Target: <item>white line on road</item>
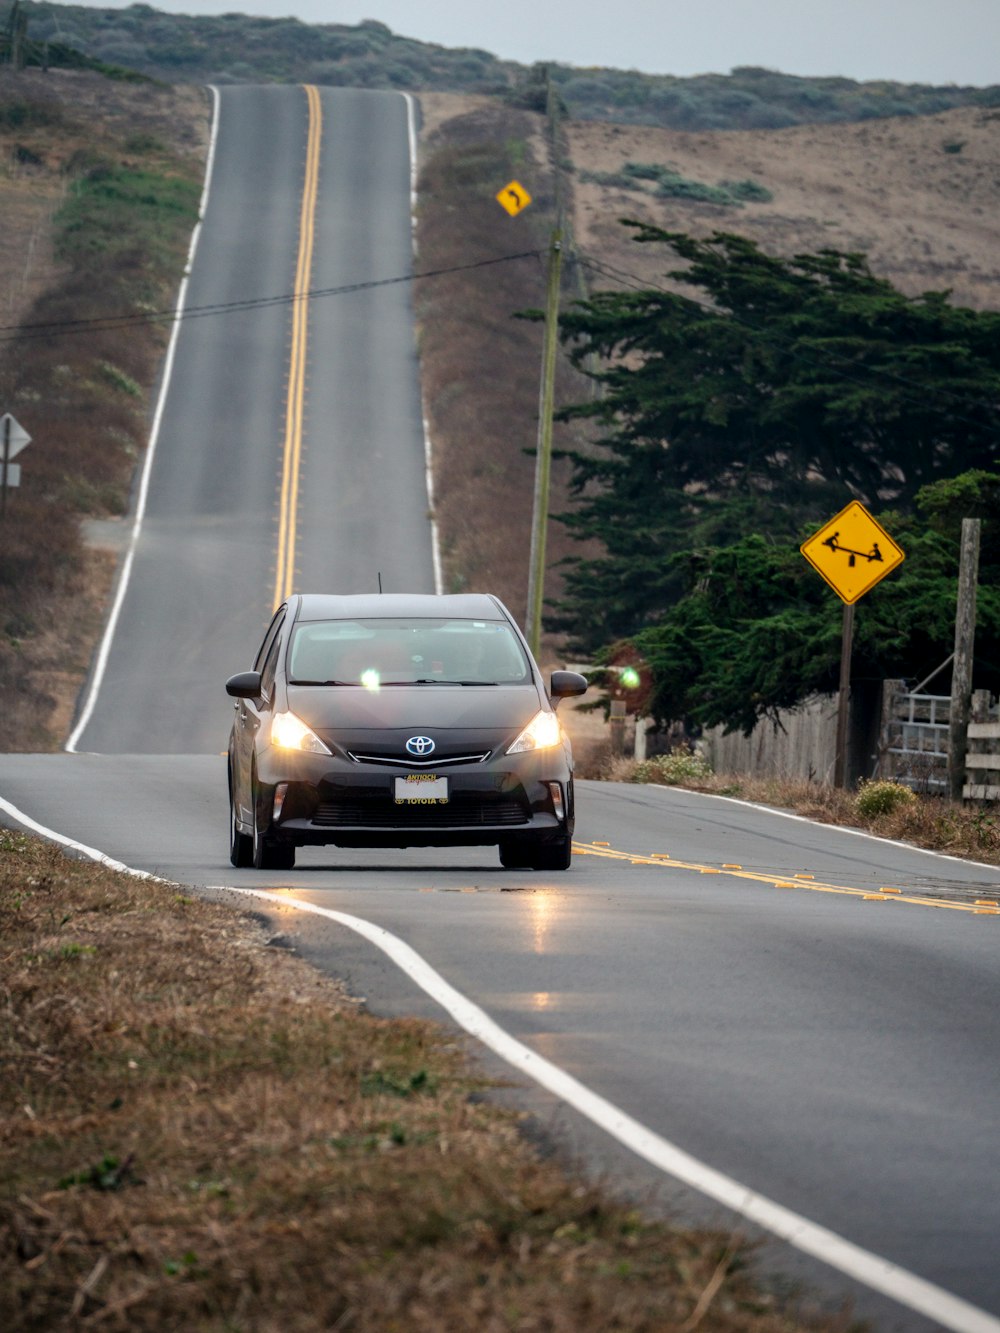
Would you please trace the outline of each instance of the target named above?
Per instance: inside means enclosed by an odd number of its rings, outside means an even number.
[[[100,646],[86,699],[78,720],[65,744],[66,752],[77,753],[77,745],[92,716],[106,670],[118,621],[130,579],[146,508],[150,477],[171,377],[186,298],[188,285],[208,200],[218,132],[220,98],[214,85],[211,89],[213,100],[212,125],[204,185],[199,205],[198,220],[193,230],[183,278],[179,290],[160,388],[141,475],[133,526],[126,555],[119,578],[115,596]]]
[[[433,452],[429,421],[424,396],[421,390],[425,467],[425,478],[431,534],[432,560],[435,592],[440,595],[444,592],[439,533],[435,507]],[[411,247],[413,255],[417,254],[416,226],[418,163],[418,142],[415,103],[412,95],[403,92],[407,110],[407,127],[410,168],[410,201]]]
[[[684,788],[671,787],[655,783],[640,784],[647,790],[668,793],[682,791],[685,795],[732,804],[787,819],[806,823],[834,833],[841,833],[901,848],[908,851],[955,862],[967,866],[982,868],[998,874],[998,867],[994,864],[978,862],[969,858],[956,856],[931,848],[922,847],[917,844],[890,838],[864,830],[844,825],[822,823],[807,816],[734,797]]]
[[[654,1132],[507,1033],[480,1008],[447,982],[423,957],[395,935],[370,921],[269,890],[220,885],[209,887],[275,903],[280,906],[325,917],[357,933],[381,950],[461,1027],[516,1070],[536,1082],[650,1164],[718,1202],[797,1249],[956,1333],[1000,1333],[1000,1319],[885,1259],[812,1222],[707,1165]],[[128,867],[93,849],[40,825],[0,797],[0,809],[24,827],[106,865],[146,879],[157,877]]]

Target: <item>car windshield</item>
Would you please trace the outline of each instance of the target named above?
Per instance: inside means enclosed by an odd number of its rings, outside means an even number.
[[[388,618],[305,622],[296,625],[291,642],[288,673],[289,683],[358,686],[375,689],[391,685],[502,685],[531,683],[529,664],[519,640],[506,622],[488,620]]]

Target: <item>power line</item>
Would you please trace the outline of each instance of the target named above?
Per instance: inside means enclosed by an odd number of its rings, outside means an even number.
[[[279,295],[187,308],[179,313],[173,310],[101,316],[78,320],[66,320],[17,325],[0,326],[0,343],[26,339],[116,330],[145,324],[170,322],[292,304],[296,301],[343,295],[479,269],[528,258],[539,258],[545,254],[544,250],[535,249],[443,268],[298,293],[284,293]]]

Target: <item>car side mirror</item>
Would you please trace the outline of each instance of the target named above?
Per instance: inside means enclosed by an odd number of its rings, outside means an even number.
[[[550,698],[556,701],[565,698],[578,696],[584,694],[589,687],[589,683],[585,677],[577,672],[562,670],[552,672],[549,690]]]
[[[256,671],[245,671],[232,676],[226,682],[226,691],[231,697],[252,699],[261,697],[261,673]]]

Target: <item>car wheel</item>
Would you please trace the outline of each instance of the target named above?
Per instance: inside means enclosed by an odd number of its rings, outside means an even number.
[[[295,863],[295,846],[285,843],[277,843],[267,838],[261,830],[259,820],[260,796],[255,778],[252,782],[253,811],[254,813],[251,862],[255,869],[268,870],[285,870],[293,868]]]
[[[572,857],[572,844],[571,839],[569,834],[557,842],[543,845],[533,851],[530,866],[535,870],[560,871],[569,869]]]
[[[509,869],[530,868],[533,861],[533,854],[525,842],[514,839],[499,843],[499,858],[502,866]]]
[[[252,863],[253,857],[253,838],[239,831],[237,821],[235,803],[232,788],[232,779],[230,773],[229,792],[230,832],[230,861],[233,866],[241,868],[249,867]]]

